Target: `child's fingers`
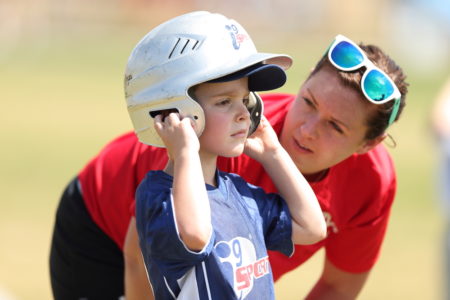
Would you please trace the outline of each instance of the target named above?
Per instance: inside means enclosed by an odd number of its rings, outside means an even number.
[[[178,113],[171,112],[165,119],[164,121],[168,123],[168,124],[172,124],[173,125],[178,124],[179,121],[180,123],[180,117]]]
[[[190,125],[193,128],[195,128],[195,122],[193,118],[191,117],[186,117],[182,119],[181,122],[186,125]]]
[[[260,123],[260,126],[263,128],[267,127],[269,123],[268,122],[267,118],[263,115],[262,115]]]
[[[252,136],[256,133],[262,133],[267,126],[268,125],[268,121],[265,117],[264,115],[263,115],[258,126],[255,131],[256,132],[252,134]]]
[[[161,128],[163,128],[162,115],[157,115],[156,117],[155,115],[154,122],[154,127],[158,133],[159,132],[163,129]]]
[[[156,115],[154,118],[154,122],[157,123],[158,122],[159,124],[162,120],[162,115],[160,114]]]

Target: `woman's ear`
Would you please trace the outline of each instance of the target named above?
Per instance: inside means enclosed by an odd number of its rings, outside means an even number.
[[[359,154],[363,154],[369,151],[379,144],[380,143],[387,137],[387,133],[384,133],[378,137],[374,139],[364,141],[361,146],[357,149],[356,153]]]

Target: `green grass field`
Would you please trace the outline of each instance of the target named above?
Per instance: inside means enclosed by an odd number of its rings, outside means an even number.
[[[76,173],[105,143],[119,134],[132,128],[126,110],[122,86],[123,71],[130,51],[143,32],[136,31],[132,34],[122,34],[106,39],[72,37],[49,39],[44,43],[22,44],[0,60],[0,79],[2,90],[0,166],[0,190],[2,197],[0,207],[0,287],[6,288],[18,299],[51,299],[48,271],[48,255],[54,215],[58,199],[64,186]],[[436,201],[433,183],[436,152],[427,122],[430,105],[444,79],[442,74],[420,77],[419,72],[405,68],[409,74],[410,94],[402,122],[394,126],[391,132],[399,146],[390,150],[398,167],[399,189],[382,254],[360,298],[365,299],[440,299],[442,292],[442,255],[441,250],[443,225]],[[319,253],[301,268],[283,278],[276,286],[278,299],[300,299],[320,274],[323,252]],[[291,44],[288,49],[302,53],[301,58],[289,72],[289,83],[281,90],[295,93],[300,83],[318,56],[309,53],[322,53],[314,47],[297,49]],[[282,51],[278,44],[276,49],[263,50]],[[324,45],[317,45],[317,49],[322,49]]]

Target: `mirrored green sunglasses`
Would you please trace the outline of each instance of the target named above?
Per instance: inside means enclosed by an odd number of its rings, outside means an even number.
[[[361,88],[364,95],[369,101],[375,104],[382,104],[392,100],[395,101],[389,120],[388,125],[389,126],[394,122],[398,112],[401,100],[401,94],[398,88],[390,77],[384,72],[373,64],[368,58],[362,49],[352,41],[344,36],[338,34],[328,50],[328,60],[338,69],[344,71],[353,71],[363,67],[367,68],[366,69],[361,80]]]

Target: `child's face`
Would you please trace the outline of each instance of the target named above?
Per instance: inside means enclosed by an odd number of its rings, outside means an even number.
[[[249,100],[248,79],[245,77],[240,79],[232,81],[220,83],[205,83],[196,87],[195,92],[196,99],[203,109],[205,114],[206,121],[204,130],[199,139],[202,152],[220,156],[231,157],[242,154],[251,123],[250,116],[247,106]]]

